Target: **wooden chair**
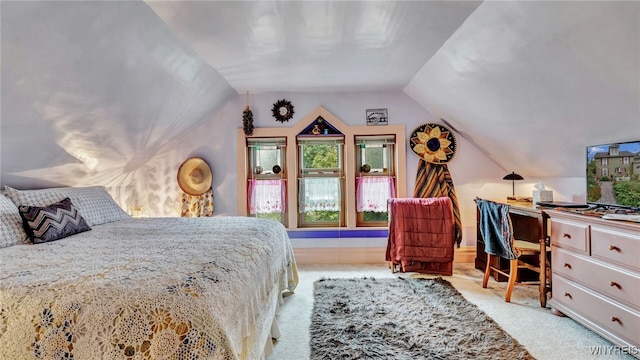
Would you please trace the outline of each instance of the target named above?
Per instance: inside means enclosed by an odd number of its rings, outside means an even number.
[[[508,277],[508,282],[505,297],[505,302],[510,302],[512,292],[516,283],[523,284],[539,284],[539,281],[520,281],[519,276],[519,270],[526,268],[539,274],[543,271],[546,277],[549,272],[546,268],[542,270],[538,265],[523,261],[522,256],[531,255],[535,256],[540,260],[542,256],[547,256],[547,254],[541,254],[540,244],[521,240],[516,240],[513,236],[511,219],[509,213],[509,205],[482,199],[476,199],[476,204],[479,210],[480,218],[480,229],[485,245],[485,252],[487,255],[487,261],[482,284],[483,289],[487,287],[488,279],[493,271]],[[492,265],[492,258],[499,257],[508,259],[510,263],[508,272]],[[546,246],[546,252],[550,252],[550,247]],[[538,264],[544,263],[547,264],[547,261],[539,261]]]

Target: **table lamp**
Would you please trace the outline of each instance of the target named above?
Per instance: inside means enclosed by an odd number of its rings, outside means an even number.
[[[524,179],[521,175],[517,174],[514,172],[510,173],[512,174],[508,174],[502,178],[504,179],[502,180],[511,180],[512,182],[512,199],[515,199],[515,181],[518,180],[524,180]]]

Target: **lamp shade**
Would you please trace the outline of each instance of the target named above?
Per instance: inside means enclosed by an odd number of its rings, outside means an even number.
[[[511,172],[513,173],[508,174],[503,177],[503,180],[524,180],[524,179],[521,175],[514,173],[516,172]]]
[[[513,173],[508,174],[503,177],[503,180],[511,180],[512,182],[512,197],[515,198],[515,181],[518,180],[524,180],[524,179],[521,175],[514,173],[516,172],[511,172]]]

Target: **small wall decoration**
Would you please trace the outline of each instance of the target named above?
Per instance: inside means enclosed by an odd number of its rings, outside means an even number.
[[[246,97],[247,104],[243,112],[243,130],[245,134],[245,135],[250,136],[253,134],[254,127],[253,122],[253,114],[249,106],[249,93],[247,90]]]
[[[177,175],[177,180],[178,184],[184,193],[194,196],[199,196],[204,194],[211,189],[213,176],[210,168],[206,161],[202,158],[192,157],[184,161],[179,167]]]
[[[253,122],[253,115],[248,105],[247,105],[244,111],[243,112],[243,128],[245,135],[249,136],[253,134],[254,127]]]
[[[366,109],[366,125],[388,125],[388,116],[386,107],[379,109]]]
[[[276,120],[282,123],[289,120],[293,117],[294,113],[294,107],[291,102],[285,99],[281,99],[274,103],[272,110],[273,116]]]
[[[413,152],[422,159],[430,163],[437,164],[443,164],[450,161],[455,155],[457,144],[455,136],[451,130],[444,126],[439,124],[427,123],[416,128],[411,134],[409,138],[409,144]]]

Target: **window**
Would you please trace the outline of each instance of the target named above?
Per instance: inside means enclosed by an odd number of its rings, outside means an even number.
[[[365,226],[387,227],[386,201],[391,197],[406,197],[406,140],[406,130],[404,125],[369,126],[363,125],[348,125],[319,105],[290,127],[255,128],[253,134],[248,137],[241,128],[236,131],[238,150],[237,164],[238,172],[237,193],[238,215],[258,217],[269,217],[281,221],[288,229],[342,227],[352,229]],[[357,196],[358,183],[363,195]],[[358,210],[358,199],[368,202],[361,202],[362,207]]]
[[[286,163],[285,158],[286,138],[252,138],[247,139],[248,155],[248,174],[249,174],[247,195],[248,199],[249,214],[256,217],[272,219],[281,222],[286,225]]]
[[[624,165],[628,165],[629,163],[629,159],[631,158],[627,157],[623,157],[623,163]]]
[[[608,168],[602,168],[602,176],[607,176],[609,175]]]
[[[607,166],[608,164],[608,158],[602,158],[601,161],[601,166]]]
[[[356,200],[357,226],[386,226],[388,222],[387,199],[395,197],[395,165],[394,161],[395,155],[395,135],[367,135],[365,136],[355,136],[356,160]]]
[[[303,227],[329,227],[344,226],[344,167],[343,154],[344,136],[324,136],[317,138],[311,138],[300,134],[297,138],[299,167],[298,180],[299,184],[298,199],[298,226]]]

